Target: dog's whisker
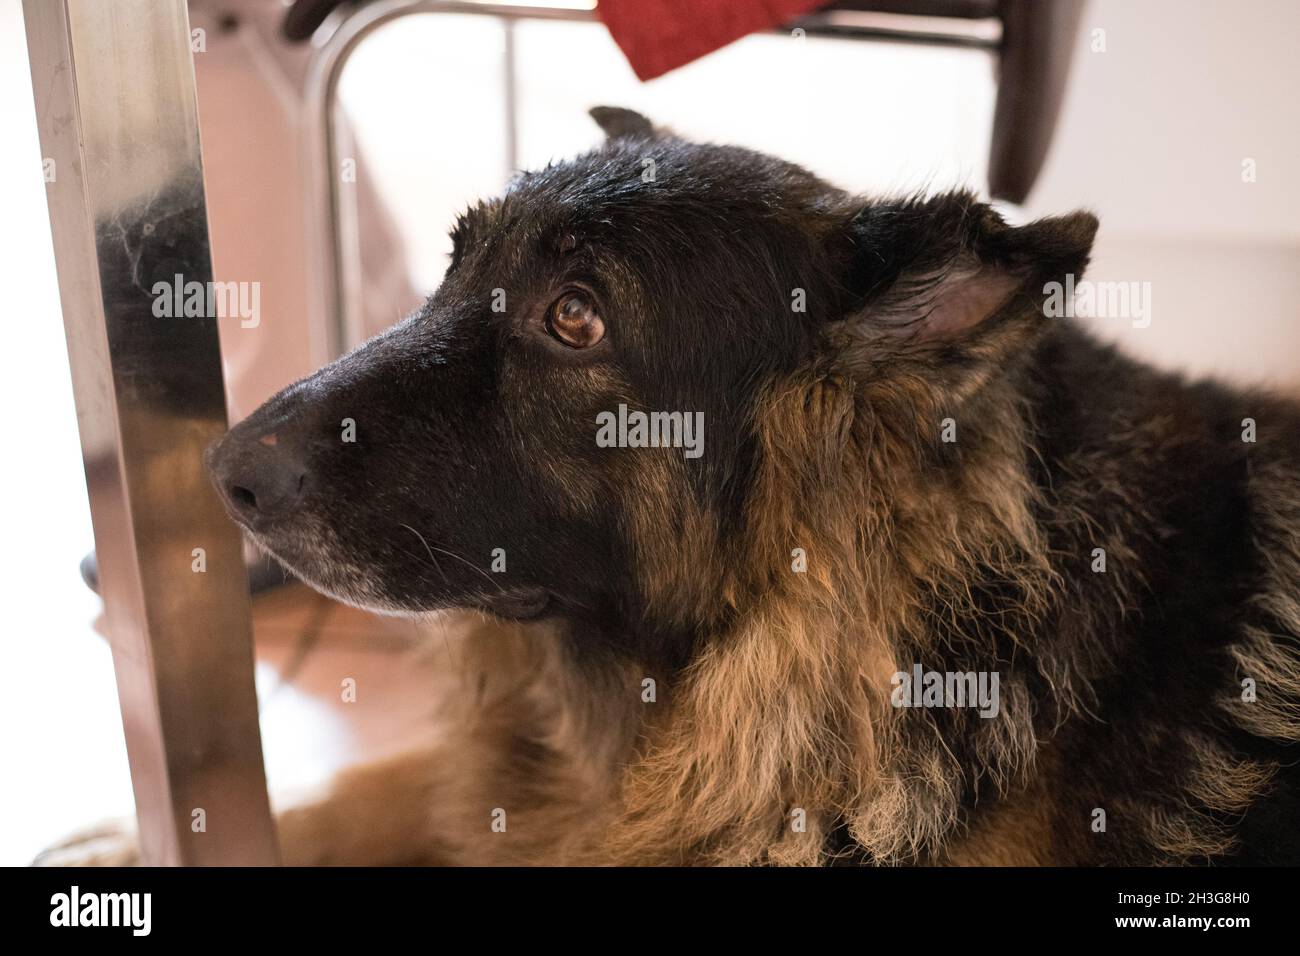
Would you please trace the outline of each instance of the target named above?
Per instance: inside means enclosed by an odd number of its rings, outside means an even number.
[[[441,547],[431,546],[420,532],[409,525],[399,522],[400,526],[412,532],[421,542],[429,553],[430,557],[437,566],[436,558],[432,557],[434,550],[460,561],[477,572],[487,580],[501,593],[505,593],[506,589],[498,582],[467,558]]]

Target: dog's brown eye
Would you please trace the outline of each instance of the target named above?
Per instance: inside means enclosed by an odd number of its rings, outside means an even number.
[[[560,342],[572,348],[581,349],[590,348],[601,341],[605,331],[604,324],[590,300],[580,293],[568,293],[560,298],[551,308],[546,321],[547,331]]]

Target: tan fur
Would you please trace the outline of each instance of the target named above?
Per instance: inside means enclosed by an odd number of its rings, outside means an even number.
[[[1141,807],[1128,797],[1118,802],[1122,817],[1134,821],[1137,828],[1161,857],[1159,862],[1165,865],[1204,864],[1223,854],[1231,852],[1237,845],[1229,821],[1240,818],[1255,799],[1268,790],[1277,765],[1243,759],[1231,753],[1215,741],[1205,738],[1190,739],[1191,761],[1181,782],[1184,798],[1177,806]]]
[[[1253,476],[1254,500],[1258,502],[1256,520],[1259,552],[1265,562],[1264,581],[1251,603],[1258,617],[1245,627],[1245,639],[1232,648],[1237,665],[1237,680],[1219,704],[1242,727],[1261,736],[1285,742],[1300,742],[1300,644],[1295,636],[1300,632],[1300,480],[1283,464],[1261,466]],[[1241,682],[1248,678],[1255,682],[1255,701],[1245,701]]]
[[[432,803],[438,843],[460,864],[522,864],[554,862],[574,853],[598,832],[613,802],[617,766],[625,757],[637,728],[641,674],[633,669],[616,669],[604,674],[584,674],[572,665],[553,630],[481,619],[454,645],[459,683],[444,696],[437,724],[444,732],[429,766],[436,797]],[[492,830],[493,813],[505,813],[505,832]]]
[[[998,803],[986,813],[977,815],[967,831],[957,835],[932,862],[941,865],[969,867],[974,866],[1048,866],[1063,862],[1054,855],[1058,823],[1053,816],[1053,804],[1047,789],[1040,781]]]
[[[650,730],[621,781],[622,809],[595,853],[614,862],[820,863],[826,829],[841,819],[857,841],[882,861],[909,859],[938,844],[956,817],[955,765],[936,736],[918,749],[915,738],[904,742],[897,726],[908,718],[889,706],[890,675],[910,665],[895,650],[900,635],[924,636],[916,589],[930,587],[954,617],[968,612],[960,585],[977,562],[1001,570],[1007,579],[1022,581],[1023,606],[1009,610],[1031,616],[1039,612],[1052,577],[1027,509],[1030,492],[1015,461],[1020,437],[1003,425],[966,440],[975,450],[957,488],[934,484],[917,455],[918,435],[938,436],[941,416],[935,393],[919,381],[887,380],[868,394],[829,368],[779,386],[759,415],[762,453],[745,550],[729,567],[718,588],[736,610],[736,623],[710,642],[677,683],[669,714]],[[1036,743],[1014,686],[1006,689],[1009,712],[983,729],[996,788],[1004,789],[1021,780]],[[807,550],[808,573],[791,571],[791,550]],[[789,826],[793,809],[804,809],[809,825],[801,834]],[[979,423],[1018,421],[1015,415],[980,414]],[[954,495],[966,506],[954,515]]]
[[[358,865],[401,864],[512,865],[554,862],[573,853],[599,831],[612,803],[616,764],[625,756],[636,727],[639,675],[611,673],[594,693],[581,681],[549,628],[509,624],[465,611],[430,622],[431,652],[443,657],[445,683],[436,689],[438,704],[431,738],[420,748],[342,773],[325,792],[295,803],[277,818],[286,865]],[[504,822],[504,830],[493,829],[494,814]]]

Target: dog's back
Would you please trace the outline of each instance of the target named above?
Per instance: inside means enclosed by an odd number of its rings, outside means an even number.
[[[1300,862],[1295,822],[1300,815],[1300,592],[1300,406],[1209,384],[1191,384],[1133,363],[1063,321],[1045,335],[1022,380],[1034,428],[1028,460],[1039,492],[1038,513],[1064,589],[1035,643],[1046,699],[1074,689],[1049,686],[1052,674],[1091,675],[1074,715],[1047,745],[1056,811],[1082,821],[1105,811],[1106,829],[1064,826],[1066,859],[1101,862],[1193,861],[1212,857],[1254,862]]]

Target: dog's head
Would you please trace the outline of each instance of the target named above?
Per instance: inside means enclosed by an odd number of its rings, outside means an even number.
[[[592,629],[661,641],[692,632],[721,601],[709,589],[721,585],[759,501],[754,482],[766,451],[757,434],[765,401],[809,376],[865,382],[898,372],[958,396],[999,372],[1013,343],[1039,325],[1042,282],[1083,269],[1096,223],[1084,214],[1012,228],[966,193],[879,203],[855,199],[791,164],[739,148],[690,143],[657,130],[628,110],[596,110],[610,137],[600,150],[517,178],[501,198],[472,207],[455,226],[452,263],[439,290],[409,318],[274,398],[228,434],[210,453],[210,469],[229,512],[259,543],[314,587],[365,607],[412,612],[467,605],[514,617],[556,614],[619,626]]]

